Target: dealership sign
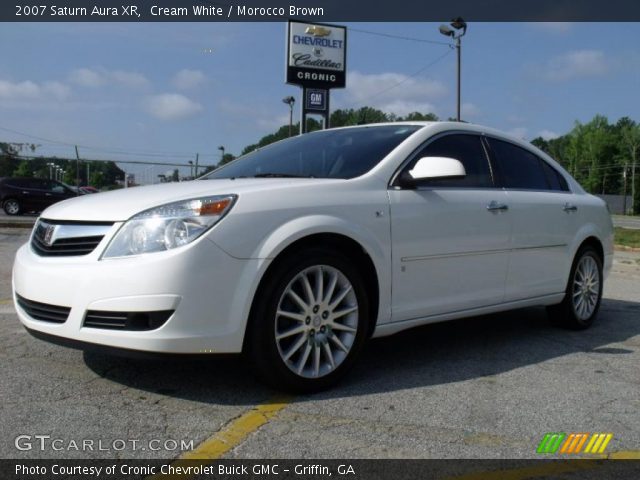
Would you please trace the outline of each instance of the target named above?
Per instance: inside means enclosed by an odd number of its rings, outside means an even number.
[[[346,52],[346,27],[296,21],[288,22],[286,83],[321,89],[345,88]]]
[[[328,109],[328,91],[321,89],[305,89],[305,109],[310,110],[324,112]]]

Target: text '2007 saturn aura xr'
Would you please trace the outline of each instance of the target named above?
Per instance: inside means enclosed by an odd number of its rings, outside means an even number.
[[[529,144],[480,126],[445,121],[370,125],[320,131],[281,141],[235,160],[196,181],[149,186],[79,197],[48,207],[38,219],[29,242],[17,251],[13,273],[14,300],[20,321],[34,336],[81,347],[182,354],[245,352],[260,377],[279,388],[306,392],[328,387],[347,372],[369,338],[383,336],[423,324],[535,305],[547,306],[550,317],[574,329],[590,327],[600,307],[604,277],[611,267],[613,246],[611,219],[603,201],[589,194],[553,159]]]

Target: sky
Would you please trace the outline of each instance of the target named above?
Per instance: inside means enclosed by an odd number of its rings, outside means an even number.
[[[0,141],[37,143],[36,154],[74,157],[77,144],[81,158],[188,163],[198,152],[201,165],[214,165],[220,158],[219,146],[236,155],[246,146],[288,123],[288,107],[281,99],[292,94],[300,104],[300,88],[284,83],[286,22],[258,23],[4,23],[0,31]],[[587,122],[596,114],[606,115],[611,122],[626,115],[640,122],[640,23],[471,23],[462,41],[462,119],[490,126],[529,140],[539,136],[550,138],[567,133],[576,121]],[[348,27],[347,62],[347,88],[331,91],[331,109],[371,106],[400,115],[415,111],[432,112],[444,119],[456,115],[456,55],[447,37],[439,35],[437,23],[336,23]],[[140,182],[150,182],[170,167],[125,166]]]

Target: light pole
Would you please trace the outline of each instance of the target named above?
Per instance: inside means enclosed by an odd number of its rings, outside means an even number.
[[[457,51],[457,121],[461,122],[461,37],[466,34],[467,26],[466,22],[459,16],[450,23],[454,30],[443,24],[439,28],[440,33],[457,41],[455,47]]]
[[[282,102],[289,105],[290,110],[289,121],[289,137],[293,136],[292,135],[292,125],[293,109],[295,102],[295,98],[292,96],[288,96],[284,98],[283,97]]]
[[[221,165],[224,160],[225,151],[225,147],[221,145],[221,146],[217,147],[219,148],[217,149],[221,151],[221,159],[220,163]]]
[[[188,162],[190,166],[190,175],[192,181],[194,177],[193,161],[189,160]]]

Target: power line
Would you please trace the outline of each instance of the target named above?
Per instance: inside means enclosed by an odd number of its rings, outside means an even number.
[[[167,158],[176,157],[191,158],[195,156],[195,153],[177,152],[160,152],[137,150],[128,151],[119,149],[111,149],[107,147],[100,147],[78,144],[71,143],[58,140],[54,140],[38,136],[31,134],[10,129],[0,126],[0,130],[45,142],[51,145],[73,147],[77,146],[84,149],[108,153],[153,157],[162,157]],[[218,154],[214,152],[210,153],[201,153],[200,156],[217,156]]]
[[[396,88],[409,80],[417,76],[443,59],[450,54],[454,50],[450,49],[423,67],[394,84],[379,91],[367,97],[367,101],[374,99],[387,92],[391,90]],[[349,104],[342,108],[353,108],[354,105],[361,104],[361,102],[353,102]]]
[[[114,160],[96,159],[82,158],[81,162],[110,162],[126,164],[133,164],[150,166],[153,165],[171,166],[182,167],[191,167],[192,165],[188,163],[160,162],[149,162],[130,160]],[[76,163],[76,159],[59,157],[50,157],[18,155],[13,155],[10,157],[25,160],[34,160],[41,159],[65,161]]]
[[[395,39],[409,41],[431,44],[438,45],[451,46],[451,44],[446,42],[430,40],[413,37],[399,35],[386,33],[353,28],[348,26],[348,31],[361,33]]]

